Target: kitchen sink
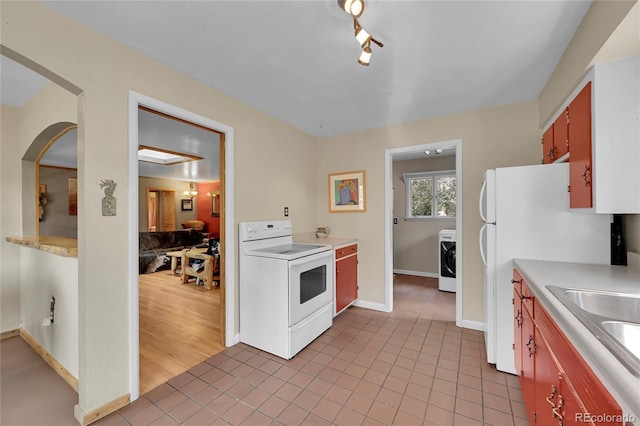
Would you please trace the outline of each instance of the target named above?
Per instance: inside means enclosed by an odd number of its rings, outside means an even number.
[[[606,346],[619,361],[624,364],[634,376],[640,377],[640,294],[622,293],[548,286],[548,290],[602,343]]]
[[[640,359],[640,324],[617,321],[603,321],[601,324],[603,328],[631,352],[635,357]]]
[[[568,289],[564,289],[563,293],[576,305],[581,309],[595,315],[627,322],[640,322],[640,295],[598,291],[588,290]]]

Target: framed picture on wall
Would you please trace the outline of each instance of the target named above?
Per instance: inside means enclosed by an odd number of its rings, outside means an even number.
[[[329,195],[329,212],[362,212],[366,211],[365,204],[365,171],[354,171],[352,172],[346,172],[330,174],[328,191]]]
[[[68,215],[77,215],[77,177],[72,177],[68,179]]]
[[[181,200],[182,204],[181,205],[182,211],[189,211],[193,210],[193,200],[191,199],[183,199]]]

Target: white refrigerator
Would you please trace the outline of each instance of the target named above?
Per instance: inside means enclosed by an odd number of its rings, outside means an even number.
[[[519,258],[584,263],[608,264],[610,260],[610,215],[600,215],[569,209],[569,163],[550,164],[492,169],[486,171],[480,194],[480,215],[484,223],[480,232],[480,248],[484,269],[485,339],[488,363],[495,364],[498,370],[516,374],[513,345],[514,340],[513,311],[512,259]]]

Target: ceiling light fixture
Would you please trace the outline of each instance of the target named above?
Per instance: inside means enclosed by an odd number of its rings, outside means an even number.
[[[354,18],[354,32],[356,40],[359,42],[362,48],[362,51],[358,61],[361,65],[368,66],[369,64],[372,52],[370,46],[372,42],[376,44],[380,47],[384,47],[382,43],[372,37],[360,24],[357,19]]]
[[[360,17],[364,12],[365,7],[364,0],[338,0],[338,5],[339,3],[340,8],[355,18]]]

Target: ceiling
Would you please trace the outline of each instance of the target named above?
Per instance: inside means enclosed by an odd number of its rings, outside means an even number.
[[[534,99],[538,96],[590,5],[591,1],[569,0],[539,1],[483,1],[379,0],[367,1],[367,9],[359,21],[366,30],[385,45],[381,48],[372,44],[373,55],[368,68],[356,63],[361,48],[354,37],[352,19],[338,7],[336,0],[258,1],[210,1],[42,1],[48,6],[92,28],[162,61],[315,137],[321,138],[421,119]],[[2,62],[2,102],[24,102],[44,84],[41,78],[30,79],[18,68],[7,66],[5,57]]]

